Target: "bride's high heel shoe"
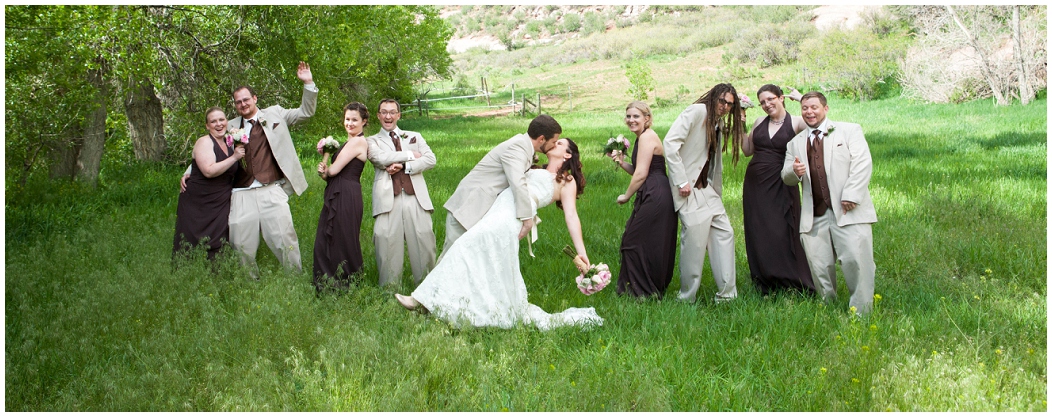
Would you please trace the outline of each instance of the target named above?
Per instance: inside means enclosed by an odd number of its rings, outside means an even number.
[[[411,296],[406,296],[396,293],[395,296],[396,300],[405,308],[408,310],[413,311],[420,309],[422,309],[422,305],[414,298]]]

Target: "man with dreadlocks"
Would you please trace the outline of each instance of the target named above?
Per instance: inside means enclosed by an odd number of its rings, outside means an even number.
[[[733,164],[737,163],[744,133],[745,117],[738,95],[730,83],[717,84],[681,113],[669,129],[663,142],[676,211],[682,224],[680,271],[681,287],[678,299],[694,302],[700,284],[706,247],[710,250],[710,264],[717,290],[715,302],[729,301],[737,297],[733,230],[722,201],[722,153],[726,151],[728,142],[733,143]]]

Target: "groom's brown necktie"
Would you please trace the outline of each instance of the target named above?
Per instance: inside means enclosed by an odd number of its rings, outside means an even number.
[[[814,136],[811,144],[807,149],[807,155],[811,181],[811,185],[813,201],[813,212],[814,216],[820,216],[826,212],[831,206],[831,201],[826,174],[823,164],[824,158],[824,152],[822,136],[822,131],[815,129],[810,133]]]
[[[405,172],[403,162],[403,169],[391,175],[393,183],[393,190],[395,197],[404,190],[407,195],[414,195],[415,191],[410,177]],[[389,132],[391,139],[396,151],[401,152],[402,149],[399,137],[393,131]]]

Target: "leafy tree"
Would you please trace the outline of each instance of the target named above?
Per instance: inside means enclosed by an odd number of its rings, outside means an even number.
[[[627,92],[634,100],[647,101],[649,97],[649,92],[655,91],[655,81],[651,73],[651,69],[647,63],[640,59],[636,59],[625,64],[625,73],[631,85]]]
[[[452,32],[432,6],[7,6],[6,10],[6,127],[7,175],[22,184],[35,167],[49,167],[52,175],[96,181],[107,138],[129,138],[133,145],[117,149],[133,149],[139,159],[189,158],[189,146],[201,131],[201,111],[212,105],[230,105],[230,92],[236,85],[249,84],[257,90],[262,104],[298,102],[300,86],[292,69],[298,61],[308,61],[322,90],[319,109],[338,108],[351,99],[371,103],[382,97],[411,100],[413,84],[424,80],[449,77],[451,61],[444,47]],[[124,109],[124,114],[112,114],[113,109]],[[171,149],[172,142],[183,146]]]

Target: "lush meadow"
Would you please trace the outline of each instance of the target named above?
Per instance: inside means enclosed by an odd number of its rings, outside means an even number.
[[[733,167],[725,155],[725,201],[736,235],[738,301],[717,305],[710,300],[715,290],[707,269],[697,304],[677,303],[678,271],[664,301],[640,301],[617,296],[613,288],[585,297],[573,285],[574,268],[559,249],[570,242],[559,208],[543,208],[535,260],[521,253],[530,301],[549,311],[574,306],[594,306],[606,323],[594,329],[455,329],[430,317],[404,311],[387,291],[377,288],[371,240],[372,219],[366,218],[361,232],[366,264],[364,283],[342,295],[316,298],[310,282],[311,255],[324,184],[315,174],[314,140],[342,131],[316,122],[295,133],[310,186],[304,195],[290,199],[304,261],[302,274],[284,271],[267,248],[260,249],[261,280],[255,281],[229,256],[213,268],[201,256],[173,267],[170,254],[180,166],[151,166],[110,160],[95,191],[64,183],[37,182],[6,196],[5,403],[7,411],[120,410],[557,411],[771,411],[1047,411],[1047,383],[1047,109],[1045,99],[1029,106],[995,107],[984,101],[958,105],[921,105],[898,99],[856,103],[833,99],[829,118],[862,124],[875,161],[871,187],[880,220],[873,227],[879,299],[871,316],[859,319],[848,314],[842,280],[839,301],[829,304],[794,295],[759,296],[750,281],[742,234],[741,185],[747,159]],[[618,266],[620,235],[631,208],[614,203],[629,179],[598,152],[609,135],[626,132],[620,110],[555,114],[567,136],[580,142],[588,185],[579,202],[590,259]],[[421,119],[407,116],[401,127],[422,132],[438,157],[438,167],[426,174],[436,209],[433,219],[441,247],[445,211],[441,207],[460,179],[490,147],[527,127],[528,117]],[[655,128],[662,137],[683,105],[656,109]],[[363,175],[367,213],[373,173]]]

